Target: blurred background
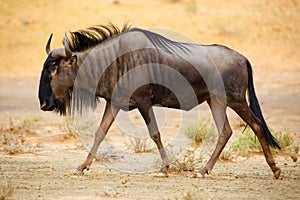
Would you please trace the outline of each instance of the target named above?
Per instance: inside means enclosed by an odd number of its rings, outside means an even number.
[[[52,117],[57,116],[51,113],[40,111],[37,93],[40,73],[46,57],[45,46],[50,34],[55,34],[50,48],[63,47],[62,40],[65,32],[83,29],[94,25],[112,23],[120,27],[129,22],[132,27],[147,28],[159,28],[171,30],[183,35],[200,44],[211,44],[216,43],[225,45],[239,52],[247,57],[253,65],[255,86],[265,117],[272,128],[281,130],[288,128],[294,131],[298,131],[300,126],[300,14],[300,2],[296,0],[241,0],[237,2],[233,0],[224,1],[214,0],[153,0],[149,1],[135,0],[91,0],[87,1],[73,0],[38,0],[32,1],[26,0],[8,1],[0,0],[0,97],[0,114],[3,118],[2,123],[8,124],[8,119],[41,116]]]
[[[169,29],[183,34],[197,42],[203,44],[220,43],[236,50],[248,57],[255,69],[262,69],[270,74],[273,70],[300,69],[300,45],[300,2],[296,0],[242,0],[238,1],[230,0],[226,1],[212,0],[153,0],[149,1],[135,0],[91,0],[87,1],[73,0],[39,0],[31,1],[27,0],[7,1],[1,0],[0,11],[0,78],[38,78],[43,62],[46,57],[45,46],[50,33],[54,34],[52,48],[62,46],[62,39],[65,31],[72,31],[99,24],[113,23],[120,26],[128,22],[134,27],[139,27],[143,28],[154,27]]]

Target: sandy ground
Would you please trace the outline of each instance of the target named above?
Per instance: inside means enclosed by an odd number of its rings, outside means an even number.
[[[85,154],[85,153],[72,150],[64,150],[48,153],[44,153],[37,155],[27,155],[14,157],[6,156],[1,156],[1,176],[5,175],[7,179],[11,179],[14,189],[13,194],[13,199],[177,199],[287,199],[297,199],[300,194],[299,189],[300,167],[282,158],[277,159],[279,164],[283,170],[283,175],[281,180],[274,180],[271,172],[266,165],[262,156],[231,163],[225,163],[219,162],[215,168],[213,174],[203,179],[196,179],[190,178],[191,174],[171,174],[168,179],[155,178],[153,174],[141,174],[143,175],[119,173],[118,171],[110,170],[99,163],[94,163],[93,168],[82,176],[75,176],[71,175],[70,170],[74,167],[74,163],[78,163]]]
[[[0,90],[1,136],[7,132],[7,127],[17,130],[19,125],[27,120],[32,122],[28,126],[32,131],[28,133],[23,133],[24,141],[24,153],[9,156],[6,152],[0,152],[0,173],[2,186],[9,183],[13,191],[11,198],[16,199],[109,199],[219,199],[227,198],[234,199],[272,199],[299,198],[300,168],[297,163],[293,163],[289,156],[276,156],[277,163],[283,172],[280,180],[275,180],[262,155],[251,156],[247,158],[238,157],[231,162],[217,162],[212,174],[203,179],[191,179],[191,173],[171,173],[169,179],[160,179],[153,177],[160,166],[153,164],[153,158],[158,159],[157,150],[150,153],[138,154],[130,158],[131,154],[124,152],[119,158],[116,150],[109,153],[111,157],[116,156],[113,160],[102,162],[95,162],[90,170],[80,177],[72,175],[74,168],[82,162],[87,154],[87,150],[82,145],[78,138],[68,137],[64,118],[51,113],[45,113],[39,110],[37,96],[38,80],[2,80]],[[257,72],[256,80],[257,90],[268,123],[274,130],[283,130],[288,127],[295,134],[300,124],[299,106],[300,98],[299,87],[289,87],[290,84],[299,86],[298,73],[294,71],[285,71],[271,75],[270,79],[265,79]],[[120,149],[126,148],[128,141],[118,127],[118,125],[114,125],[109,134],[111,140],[119,144]],[[176,115],[168,115],[165,130],[166,134],[173,131],[178,131],[178,127],[174,124],[179,123]],[[229,111],[231,123],[238,119],[236,115]],[[141,120],[133,111],[131,119]],[[203,114],[209,114],[206,106],[202,106]],[[299,135],[294,134],[295,141],[299,143]],[[17,97],[22,95],[22,99]]]

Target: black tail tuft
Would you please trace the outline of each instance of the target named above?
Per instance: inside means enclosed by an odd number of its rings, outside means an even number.
[[[262,124],[264,134],[269,145],[280,150],[281,148],[278,142],[274,136],[271,133],[264,119],[259,103],[255,93],[253,81],[252,69],[251,65],[249,61],[247,61],[248,77],[248,89],[250,105],[250,108],[257,118],[259,118]]]

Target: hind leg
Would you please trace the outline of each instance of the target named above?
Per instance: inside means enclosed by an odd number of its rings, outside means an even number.
[[[232,134],[232,132],[226,113],[226,105],[219,102],[214,99],[212,99],[207,101],[211,109],[212,114],[216,125],[218,130],[219,137],[218,138],[217,145],[212,155],[206,165],[206,166],[201,169],[197,175],[200,177],[204,177],[206,175],[204,174],[209,174],[213,168],[221,153]]]
[[[253,114],[245,100],[243,103],[237,103],[229,106],[251,127],[251,128],[257,137],[261,145],[267,162],[273,172],[276,179],[278,179],[281,173],[281,172],[280,168],[276,167],[276,165],[273,157],[271,153],[270,149],[263,132],[262,125],[259,119]]]

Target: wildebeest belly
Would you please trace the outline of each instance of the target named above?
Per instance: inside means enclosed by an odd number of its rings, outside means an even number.
[[[165,107],[179,109],[185,110],[189,110],[193,108],[209,98],[209,93],[206,87],[196,88],[191,87],[183,88],[176,89],[175,91],[171,91],[170,89],[163,86],[161,85],[153,84],[151,85],[153,94],[152,99],[152,105],[159,105]]]

